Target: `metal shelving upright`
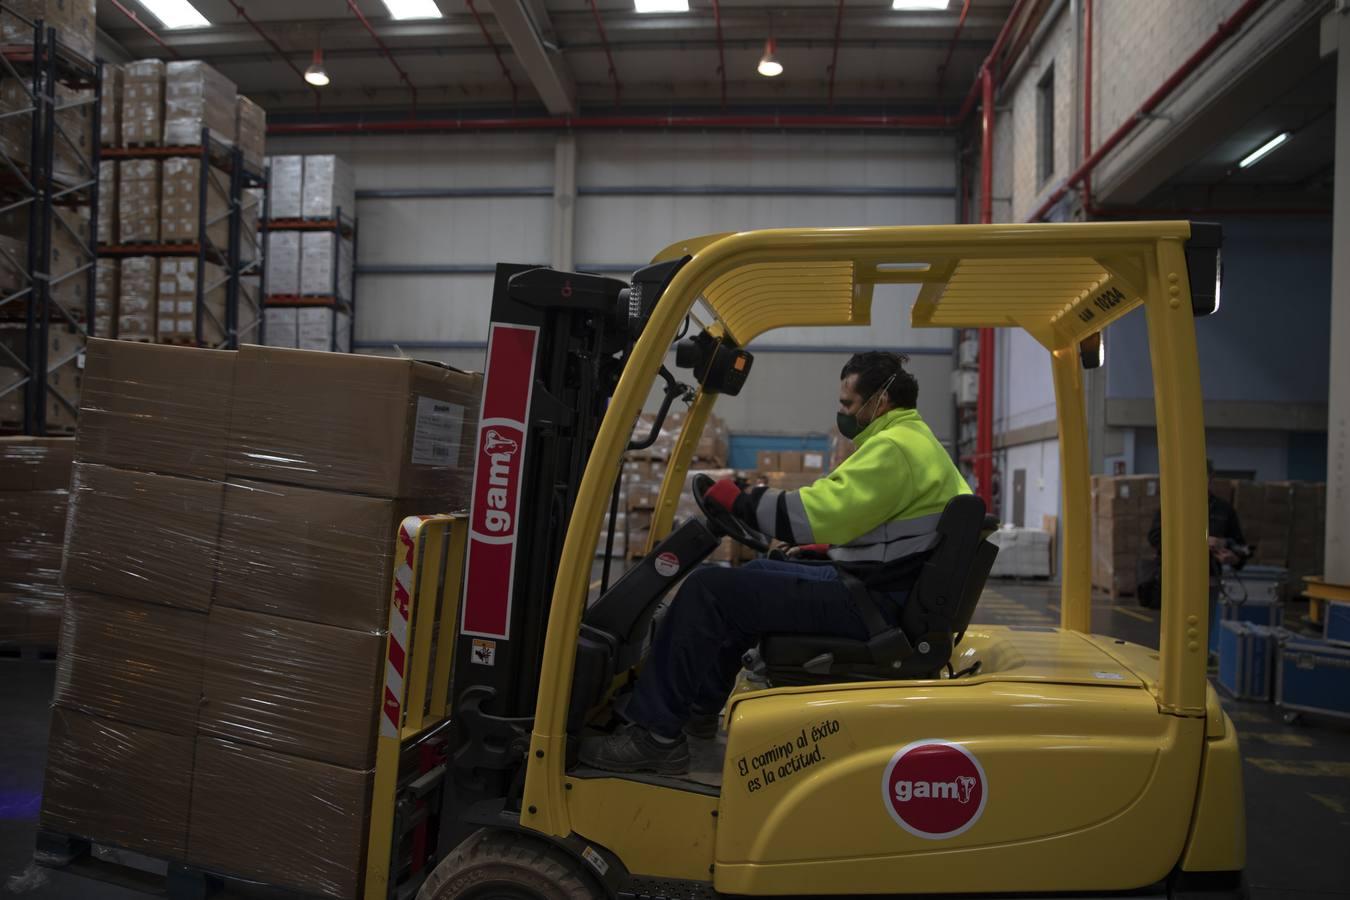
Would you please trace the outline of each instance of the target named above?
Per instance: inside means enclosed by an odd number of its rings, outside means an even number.
[[[342,345],[338,332],[341,313],[346,315],[346,348],[351,351],[354,334],[356,291],[356,263],[358,232],[356,218],[345,214],[341,206],[337,206],[332,219],[307,219],[289,218],[265,219],[259,224],[263,234],[274,231],[329,232],[335,235],[330,278],[330,290],[322,294],[304,294],[303,285],[299,294],[264,294],[264,315],[267,308],[331,308],[334,312],[328,350],[338,350]],[[350,241],[351,266],[345,278],[342,269],[343,241]],[[346,291],[342,291],[344,280]]]
[[[0,81],[10,79],[22,89],[22,108],[3,111],[0,120],[27,121],[27,154],[9,152],[0,140],[0,215],[23,212],[27,217],[27,246],[23,263],[1,245],[0,256],[17,274],[18,288],[0,298],[0,331],[23,336],[15,349],[0,339],[0,430],[39,435],[49,433],[48,408],[64,412],[72,424],[78,411],[78,398],[52,382],[64,372],[77,371],[85,340],[95,332],[95,268],[96,264],[101,73],[97,62],[80,55],[63,43],[57,30],[40,20],[31,20],[0,3],[0,16],[22,23],[15,30],[32,29],[32,43],[0,43]],[[54,228],[63,229],[77,253],[67,271],[51,277]],[[83,307],[70,308],[52,297],[55,290],[77,278],[85,280]],[[88,108],[89,148],[73,136],[62,119]],[[87,228],[76,215],[73,226],[56,210],[88,208]],[[71,337],[55,358],[51,354],[53,335],[63,333]],[[59,150],[63,161],[74,165],[71,173],[58,173],[56,163]],[[86,94],[67,101],[61,97],[61,88]]]
[[[248,299],[240,280],[262,270],[262,252],[256,240],[252,243],[258,251],[252,260],[242,260],[245,189],[267,187],[267,172],[248,165],[238,145],[219,139],[203,126],[199,145],[116,148],[104,148],[105,157],[118,160],[192,158],[198,159],[198,217],[196,241],[176,243],[170,242],[99,244],[99,256],[118,257],[196,258],[195,325],[192,337],[174,342],[221,349],[237,349],[241,334],[240,301],[244,301],[254,321],[241,323],[245,337],[259,329],[262,312],[260,298]],[[224,305],[218,317],[204,301],[210,292],[224,288]],[[211,238],[211,229],[223,221],[227,223],[224,247]],[[207,282],[207,263],[221,267],[223,276],[211,283]],[[224,212],[213,216],[210,203],[213,195],[223,201]]]

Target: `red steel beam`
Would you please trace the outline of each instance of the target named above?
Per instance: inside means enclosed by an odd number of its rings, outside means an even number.
[[[353,12],[399,75],[400,80],[407,85],[411,95],[412,111],[416,116],[418,97],[417,89],[408,75],[399,64],[390,50],[361,11],[355,0],[347,0],[348,7]]]
[[[724,45],[719,0],[712,0],[719,62],[718,69],[721,86],[721,107],[725,111],[727,104],[727,78],[724,55]]]
[[[938,68],[937,89],[936,94],[940,98],[947,71],[951,60],[958,43],[959,38],[970,9],[972,0],[964,0],[963,6],[950,44],[943,62]]]
[[[152,39],[175,58],[182,59],[181,54],[174,48],[166,43],[160,35],[138,17],[135,12],[129,9],[118,0],[109,0],[112,6],[122,13],[133,22]]]
[[[608,73],[614,85],[616,110],[620,105],[622,89],[608,41],[606,32],[595,0],[588,0],[595,21],[608,66]]]
[[[994,44],[980,69],[991,68],[1007,41],[1011,31],[1012,26],[1017,19],[1023,7],[1030,0],[1017,0],[1008,17],[998,35]],[[963,103],[957,117],[961,121],[965,121],[971,113],[980,97],[982,88],[981,77],[978,73]]]
[[[1241,7],[1219,25],[1215,32],[1195,51],[1150,95],[1132,115],[1128,118],[1053,192],[1030,217],[1029,221],[1038,221],[1077,184],[1093,172],[1106,156],[1113,150],[1189,77],[1220,46],[1237,32],[1257,10],[1265,4],[1266,0],[1247,0]]]
[[[488,32],[484,22],[476,8],[473,0],[465,0],[466,5],[475,19],[486,42],[496,58],[502,73],[510,88],[511,92],[513,111],[517,105],[519,90],[504,60],[499,48]]]
[[[944,116],[821,115],[765,115],[682,116],[636,115],[470,119],[410,119],[391,121],[288,123],[268,124],[268,135],[361,134],[423,132],[571,130],[642,128],[667,129],[831,129],[864,130],[949,130],[956,123]]]
[[[831,59],[828,69],[829,80],[828,85],[828,104],[831,111],[834,106],[834,95],[836,71],[841,34],[842,22],[844,12],[845,0],[838,0]]]

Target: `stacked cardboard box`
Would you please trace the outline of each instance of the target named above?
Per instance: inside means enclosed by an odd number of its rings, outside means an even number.
[[[226,281],[222,267],[209,262],[200,266],[197,258],[187,257],[175,258],[169,257],[159,260],[156,328],[158,341],[167,343],[200,341],[203,346],[220,346],[225,340]],[[198,298],[199,281],[202,295],[199,333]]]
[[[119,242],[117,226],[119,216],[118,189],[118,164],[116,160],[102,160],[99,164],[98,186],[99,200],[97,215],[97,239],[99,244],[114,244]]]
[[[270,173],[269,180],[271,217],[281,219],[296,219],[302,217],[302,198],[304,163],[304,157],[297,155],[281,155],[268,158]]]
[[[157,307],[159,260],[153,257],[126,257],[120,261],[118,282],[117,325],[116,336],[121,340],[154,341],[157,335],[156,317]]]
[[[201,240],[201,160],[194,157],[172,157],[163,161],[160,197],[160,239],[166,243],[195,243]],[[208,174],[210,182],[207,186],[206,231],[210,243],[220,254],[227,251],[229,243],[228,178],[213,168]]]
[[[308,219],[334,219],[340,212],[344,218],[352,218],[355,214],[355,186],[353,171],[343,160],[333,155],[307,155],[303,163],[302,217]]]
[[[56,29],[60,44],[87,60],[94,60],[96,27],[95,18],[96,0],[12,0],[6,3],[6,13],[0,16],[0,35],[6,43],[32,44],[34,37],[32,22],[40,18],[44,25]]]
[[[122,113],[120,123],[121,145],[125,147],[159,146],[163,143],[164,131],[164,89],[165,63],[160,59],[145,59],[124,64],[122,78]]]
[[[121,66],[104,62],[100,67],[101,73],[100,117],[100,143],[106,147],[121,147],[121,129],[123,94],[123,70]]]
[[[351,292],[353,261],[353,247],[350,239],[328,231],[301,232],[300,243],[300,262],[299,293],[308,296],[335,296],[341,300],[351,300]],[[338,252],[336,262],[334,258],[335,247]]]
[[[264,253],[264,265],[266,272],[266,282],[269,295],[297,295],[300,291],[300,258],[301,232],[293,231],[269,231],[266,235],[266,247]]]
[[[61,559],[75,441],[69,438],[11,436],[0,438],[0,645],[25,645],[48,649],[56,647],[63,596],[60,580]]]
[[[266,127],[266,114],[262,107],[247,97],[241,95],[236,98],[236,122],[237,142],[245,162],[254,168],[261,169],[264,163],[264,151]]]
[[[1147,543],[1147,534],[1160,503],[1159,482],[1157,475],[1099,476],[1092,477],[1093,551],[1093,585],[1114,596],[1132,595],[1136,588],[1140,557],[1153,554]]]
[[[236,138],[236,85],[212,67],[201,61],[170,61],[165,67],[164,84],[164,143],[169,146],[201,146],[203,129],[209,129],[213,138],[232,145]]]
[[[93,335],[98,337],[113,338],[117,337],[117,328],[120,273],[121,266],[118,260],[100,256],[96,265],[95,296],[95,321]]]
[[[160,218],[161,164],[159,160],[123,160],[118,163],[117,210],[117,235],[120,243],[157,243],[160,238]]]
[[[481,379],[448,368],[409,361],[247,347],[233,352],[97,341],[91,344],[66,553],[67,604],[42,826],[298,892],[343,898],[359,896],[396,528],[404,515],[466,507]]]
[[[1325,483],[1288,481],[1274,482],[1237,481],[1232,484],[1232,502],[1245,538],[1255,551],[1253,561],[1258,564],[1288,568],[1293,578],[1300,579],[1305,575],[1320,573],[1323,569],[1326,507]]]

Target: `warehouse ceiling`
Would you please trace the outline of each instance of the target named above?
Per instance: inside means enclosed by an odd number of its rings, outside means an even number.
[[[960,102],[1011,10],[1014,0],[950,0],[944,10],[896,11],[888,0],[849,3],[806,0],[785,3],[691,0],[687,13],[638,13],[632,0],[434,0],[442,18],[395,21],[380,0],[192,0],[211,26],[168,31],[139,0],[99,0],[98,23],[110,53],[125,51],[128,58],[181,56],[209,61],[273,113],[352,112],[408,112],[415,91],[418,110],[489,108],[558,115],[640,108],[720,108],[727,108],[844,107],[926,112]],[[331,83],[317,92],[301,80],[316,47],[321,47]],[[768,79],[755,71],[771,36],[784,74]],[[1034,24],[1050,0],[1024,4],[1024,24]],[[1032,27],[1014,28],[1009,53],[1030,37]],[[154,31],[167,47],[159,45],[127,12]]]

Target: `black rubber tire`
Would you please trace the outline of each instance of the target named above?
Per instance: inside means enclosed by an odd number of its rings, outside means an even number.
[[[417,900],[598,900],[606,896],[571,857],[546,842],[515,832],[484,828],[468,838],[437,866],[417,894]]]

